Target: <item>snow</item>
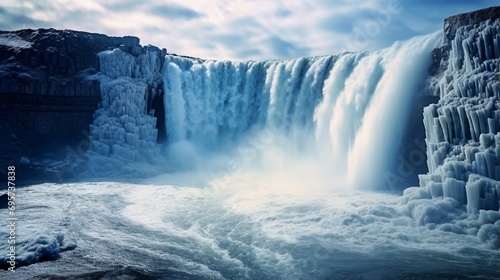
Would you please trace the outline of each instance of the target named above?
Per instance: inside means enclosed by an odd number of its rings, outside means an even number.
[[[25,40],[15,35],[5,34],[0,34],[0,45],[6,46],[11,48],[18,49],[30,48],[32,44],[32,43]]]
[[[16,267],[24,266],[39,262],[59,259],[61,252],[74,249],[78,246],[72,241],[65,241],[64,239],[65,235],[61,232],[57,232],[52,234],[40,234],[30,239],[19,241],[15,244],[16,248]],[[10,257],[3,253],[0,261],[2,264],[9,263]]]

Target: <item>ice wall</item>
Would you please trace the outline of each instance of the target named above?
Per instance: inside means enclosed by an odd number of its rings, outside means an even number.
[[[157,142],[158,131],[155,126],[157,121],[154,115],[154,110],[148,110],[148,99],[153,98],[160,82],[159,70],[161,66],[157,52],[148,50],[144,53],[137,56],[132,55],[117,48],[111,51],[106,51],[99,53],[99,58],[101,73],[101,90],[102,100],[98,110],[94,113],[94,120],[90,128],[91,151],[89,155],[89,171],[95,175],[110,175],[117,173],[123,176],[148,176],[157,173],[164,161],[161,155],[161,147]]]
[[[445,64],[445,71],[430,82],[434,94],[440,97],[439,102],[426,107],[423,114],[426,134],[428,174],[420,176],[420,186],[425,189],[420,191],[423,197],[451,197],[466,205],[468,213],[477,213],[480,209],[499,211],[500,182],[500,20],[496,19],[459,27],[456,31],[454,38],[449,42],[449,59],[441,62]]]
[[[343,183],[364,188],[387,189],[387,181],[383,174],[395,172],[398,148],[405,145],[402,141],[405,134],[412,103],[424,85],[430,60],[429,52],[439,44],[439,33],[419,37],[377,52],[347,53],[334,56],[302,58],[286,61],[244,62],[216,61],[203,62],[167,55],[164,70],[166,123],[169,145],[186,141],[204,150],[221,150],[256,131],[269,129],[284,139],[275,146],[307,155],[314,155],[319,159],[317,165],[326,165],[337,181],[341,177]]]

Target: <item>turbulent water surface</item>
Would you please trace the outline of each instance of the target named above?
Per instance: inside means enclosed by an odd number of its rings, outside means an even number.
[[[409,208],[400,204],[398,195],[360,192],[329,192],[302,184],[275,173],[248,172],[217,177],[221,174],[179,173],[167,175],[142,183],[93,182],[57,185],[47,184],[23,188],[18,191],[19,240],[29,241],[38,235],[55,236],[64,235],[64,244],[76,243],[78,248],[60,253],[62,257],[56,261],[43,262],[20,268],[15,272],[18,279],[27,279],[33,276],[70,276],[115,277],[127,275],[145,278],[258,279],[390,279],[444,278],[454,276],[498,276],[500,255],[485,244],[468,235],[418,225],[408,214]],[[3,271],[2,277],[13,275]]]

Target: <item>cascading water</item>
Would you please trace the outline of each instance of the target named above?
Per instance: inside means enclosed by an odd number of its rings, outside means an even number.
[[[305,157],[312,157],[320,169],[332,175],[330,179],[337,184],[369,188],[386,189],[388,184],[383,174],[394,171],[397,166],[395,159],[407,127],[412,103],[420,93],[426,78],[430,61],[429,52],[439,44],[439,32],[428,36],[415,38],[407,42],[394,44],[391,48],[375,52],[345,53],[335,56],[300,58],[288,61],[242,62],[218,61],[198,61],[167,55],[164,72],[166,122],[168,143],[176,149],[181,149],[178,143],[191,146],[198,151],[227,149],[258,131],[267,129],[280,136],[272,149],[279,147],[285,155],[298,155],[292,161],[301,160]]]

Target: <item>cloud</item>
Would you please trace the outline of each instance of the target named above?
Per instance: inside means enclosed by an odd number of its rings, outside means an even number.
[[[474,1],[462,0],[431,1],[395,0],[353,1],[341,0],[289,1],[281,0],[273,1],[213,0],[186,1],[178,0],[147,0],[143,1],[123,0],[111,0],[104,2],[96,0],[77,1],[63,0],[52,1],[16,0],[3,0],[0,4],[0,29],[12,30],[26,28],[52,27],[62,29],[75,29],[117,36],[132,35],[140,37],[143,44],[153,44],[176,53],[205,58],[241,60],[283,59],[304,56],[335,54],[344,51],[372,50],[390,46],[396,40],[405,40],[417,35],[424,35],[442,28],[444,18],[451,15],[491,6],[491,2],[483,0]]]
[[[153,6],[149,9],[150,13],[168,19],[182,19],[189,20],[197,18],[202,16],[203,15],[191,9],[182,6],[174,5],[156,5],[158,6]]]
[[[355,24],[355,23],[352,16],[348,15],[344,15],[340,14],[342,15],[335,15],[323,18],[318,23],[318,27],[326,31],[327,32],[335,32],[347,34],[351,33],[354,28]]]
[[[135,10],[142,6],[147,2],[142,1],[130,0],[122,0],[120,1],[106,1],[105,5],[104,3],[103,5],[111,12],[119,12]]]
[[[269,47],[269,51],[277,57],[298,57],[305,53],[309,53],[309,49],[306,47],[301,47],[297,45],[283,39],[278,36],[271,36],[265,40],[265,44]]]
[[[13,30],[35,26],[40,24],[40,22],[22,14],[7,11],[6,9],[0,7],[0,29],[5,30]]]

